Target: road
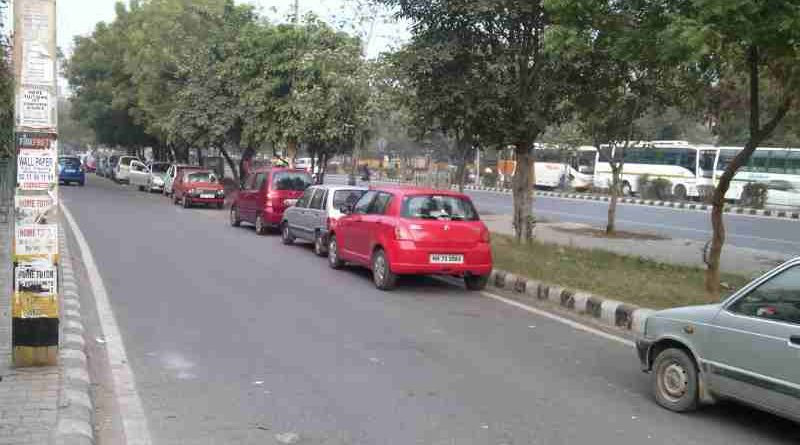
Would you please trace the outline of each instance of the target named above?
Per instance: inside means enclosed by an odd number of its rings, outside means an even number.
[[[688,210],[664,208],[637,205],[619,204],[617,216],[618,229],[622,230],[648,232],[670,237],[704,241],[708,241],[711,237],[710,213]],[[731,214],[726,214],[725,218],[728,243],[736,246],[800,256],[800,222],[789,220]],[[534,201],[535,213],[540,217],[549,221],[560,222],[574,222],[602,226],[606,225],[608,203],[551,197],[536,197]],[[511,195],[494,192],[476,191],[468,191],[480,213],[511,214],[513,208]],[[344,183],[345,176],[333,176],[330,181],[336,183]]]
[[[704,444],[797,444],[800,434],[790,422],[734,404],[722,404],[691,415],[677,415],[658,408],[649,396],[647,376],[639,372],[633,349],[625,345],[581,331],[435,279],[405,279],[394,293],[375,290],[365,270],[333,271],[306,246],[282,246],[277,236],[257,237],[251,227],[231,228],[224,211],[179,208],[158,195],[148,195],[91,175],[85,188],[63,187],[61,195],[87,239],[108,292],[154,444],[276,444],[276,434],[297,433],[301,444]]]

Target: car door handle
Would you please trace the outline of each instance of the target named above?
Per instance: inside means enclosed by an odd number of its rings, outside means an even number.
[[[793,335],[789,337],[789,345],[793,347],[800,348],[800,335]]]

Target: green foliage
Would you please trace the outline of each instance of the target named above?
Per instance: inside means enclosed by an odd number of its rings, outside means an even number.
[[[14,156],[15,150],[13,141],[14,121],[14,83],[13,74],[7,52],[5,50],[8,40],[5,35],[6,24],[3,22],[7,12],[7,0],[0,0],[0,157],[9,156]]]
[[[673,197],[672,189],[673,189],[671,181],[665,178],[652,178],[648,175],[643,175],[638,178],[638,188],[640,196],[644,199],[660,200],[663,201],[671,200]]]

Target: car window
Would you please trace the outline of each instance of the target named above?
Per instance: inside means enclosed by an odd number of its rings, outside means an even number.
[[[322,188],[318,188],[314,194],[309,206],[312,209],[322,209],[323,207],[324,197],[326,193],[326,190]]]
[[[728,310],[739,315],[785,322],[796,324],[800,324],[800,266],[795,266],[776,275],[730,305]]]
[[[391,200],[392,196],[388,193],[380,192],[377,196],[372,202],[367,210],[367,214],[371,214],[382,215],[384,214]]]
[[[302,208],[306,208],[311,200],[314,193],[317,189],[315,188],[307,188],[302,196],[295,205],[295,207]]]
[[[355,205],[353,213],[362,214],[366,214],[369,207],[375,197],[376,197],[377,193],[376,191],[369,191],[363,195]]]
[[[169,164],[161,163],[153,163],[151,167],[151,172],[154,173],[163,173],[167,171],[170,167],[170,165]]]
[[[423,219],[438,219],[475,221],[479,219],[478,215],[471,202],[467,199],[455,196],[437,195],[421,195],[408,197],[403,202],[402,216],[406,218]]]
[[[344,205],[352,206],[364,195],[365,191],[363,190],[338,190],[334,192],[332,206],[333,209],[340,209]]]
[[[286,171],[279,172],[276,172],[273,176],[272,183],[275,190],[298,191],[302,191],[309,187],[312,183],[310,175],[304,172]]]

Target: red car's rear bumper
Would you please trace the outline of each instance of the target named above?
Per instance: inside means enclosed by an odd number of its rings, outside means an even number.
[[[453,248],[418,248],[413,241],[397,241],[389,250],[389,258],[392,272],[401,275],[452,275],[459,276],[467,274],[481,276],[490,275],[493,265],[490,245],[486,243],[478,244],[474,247],[465,249]],[[431,264],[430,259],[431,254],[456,254],[465,256],[463,264]]]

